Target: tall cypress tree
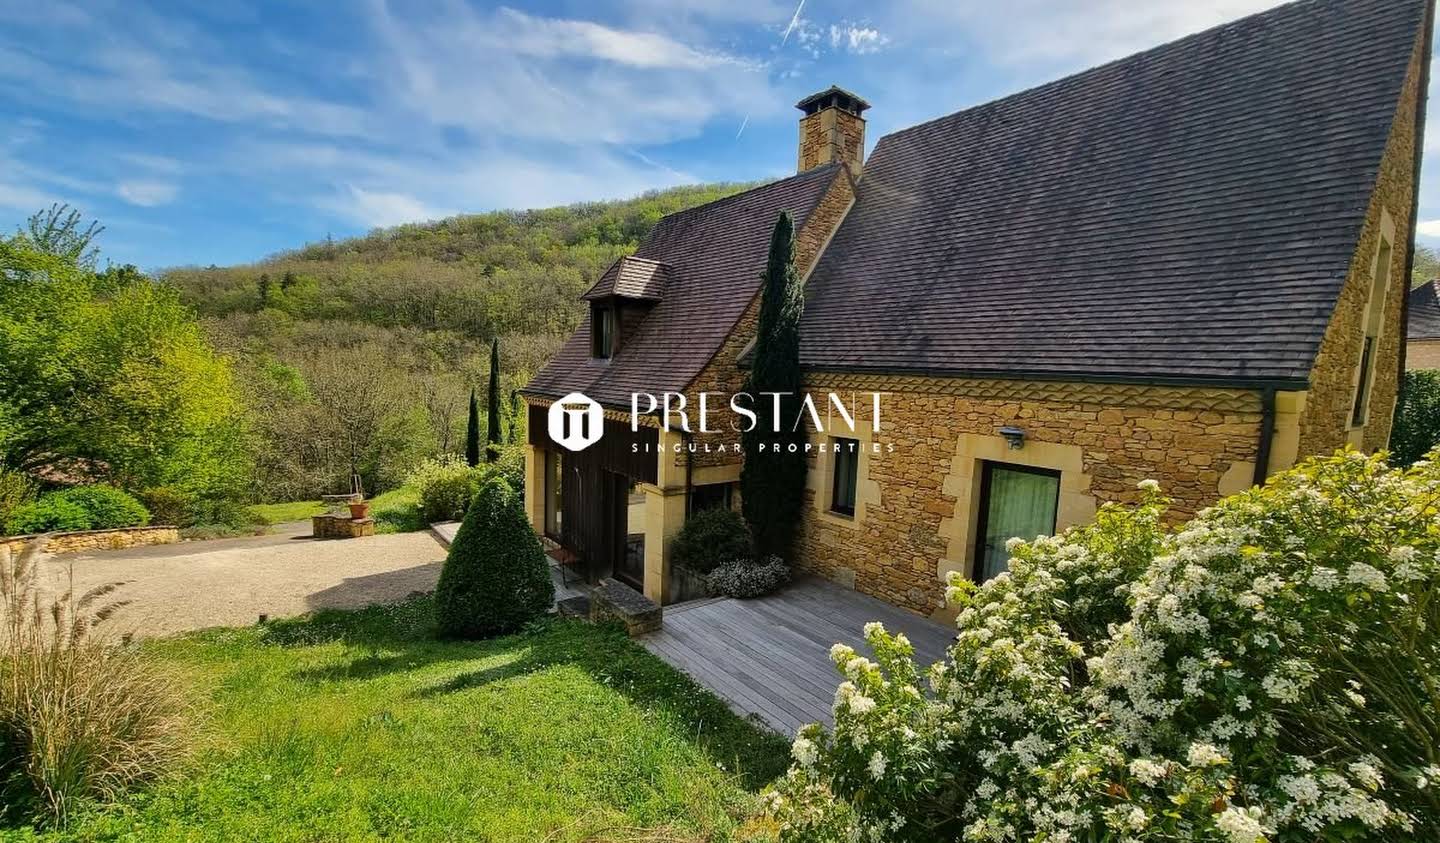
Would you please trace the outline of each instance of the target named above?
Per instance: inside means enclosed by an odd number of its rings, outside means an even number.
[[[466,436],[466,461],[469,466],[474,467],[478,465],[480,461],[479,414],[477,398],[474,389],[472,388],[469,404],[469,411]]]
[[[518,390],[511,390],[510,395],[510,416],[506,443],[513,444],[518,442],[520,421],[523,410],[523,404]]]
[[[500,375],[498,341],[497,337],[492,339],[489,383],[487,401],[487,411],[488,415],[486,461],[493,462],[499,458],[499,450],[503,443],[501,420],[502,420],[500,393]]]
[[[794,223],[789,213],[781,213],[773,231],[766,269],[763,278],[756,342],[746,390],[753,398],[757,420],[753,431],[741,433],[745,458],[741,475],[742,507],[758,556],[774,554],[789,561],[801,513],[807,463],[804,450],[808,434],[799,422],[802,384],[799,362],[799,324],[804,305],[803,292],[794,264]],[[761,393],[781,393],[777,418],[774,399]]]

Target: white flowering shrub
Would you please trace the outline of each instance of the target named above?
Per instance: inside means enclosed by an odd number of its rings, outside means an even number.
[[[1302,465],[1255,489],[1224,500],[1173,532],[1161,520],[1167,502],[1149,481],[1138,507],[1104,506],[1093,524],[1011,547],[1010,571],[978,587],[957,577],[946,596],[958,606],[958,636],[945,661],[921,672],[905,639],[873,624],[865,630],[875,661],[840,645],[831,653],[844,678],[836,694],[834,731],[807,726],[794,741],[794,764],[770,798],[786,841],[838,840],[1108,841],[1112,840],[1307,841],[1440,839],[1440,526],[1440,469],[1424,461],[1403,472],[1351,451]]]
[[[790,568],[780,557],[772,555],[759,561],[747,557],[734,560],[716,567],[706,578],[707,588],[710,594],[744,599],[768,595],[790,581]]]

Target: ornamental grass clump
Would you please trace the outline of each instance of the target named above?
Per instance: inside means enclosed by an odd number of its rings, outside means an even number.
[[[1277,841],[1438,839],[1440,831],[1440,469],[1425,460],[1402,472],[1377,458],[1351,452],[1309,462],[1218,504],[1172,532],[1160,520],[1167,503],[1150,480],[1137,507],[1104,506],[1093,524],[1033,542],[1011,542],[1010,571],[979,587],[957,578],[946,596],[959,607],[957,639],[946,660],[922,672],[905,637],[867,626],[874,661],[840,645],[831,653],[845,680],[837,690],[834,731],[807,726],[793,744],[794,765],[771,798],[786,841],[826,839],[1028,841],[1134,840]]]
[[[0,716],[0,802],[12,814],[29,813],[44,821],[62,823],[83,802],[112,800],[134,786],[162,774],[184,753],[184,696],[177,685],[129,644],[104,639],[94,628],[122,604],[107,601],[116,586],[107,585],[78,596],[68,589],[53,599],[42,598],[37,587],[37,552],[34,545],[15,556],[0,548]]]

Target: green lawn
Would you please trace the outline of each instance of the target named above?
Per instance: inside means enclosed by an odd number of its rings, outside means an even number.
[[[406,486],[380,494],[371,499],[371,514],[377,521],[377,532],[386,533],[415,531],[427,528],[418,510],[419,500],[418,490]],[[258,525],[270,525],[303,520],[325,512],[326,508],[320,501],[299,501],[293,502],[251,505],[247,510]]]
[[[248,507],[248,511],[257,524],[270,525],[302,520],[324,513],[327,509],[318,501],[297,501],[288,503],[259,504]]]
[[[474,840],[478,841],[735,840],[754,811],[758,789],[785,769],[786,742],[733,715],[721,702],[614,630],[570,621],[544,621],[526,634],[480,643],[437,642],[429,638],[434,606],[429,597],[353,613],[327,612],[309,620],[273,623],[267,628],[220,630],[151,644],[155,655],[191,676],[197,688],[200,735],[194,759],[177,776],[111,809],[80,818],[65,839],[188,840]]]

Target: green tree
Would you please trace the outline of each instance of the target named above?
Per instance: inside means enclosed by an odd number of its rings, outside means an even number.
[[[93,241],[105,229],[93,220],[87,227],[81,228],[82,218],[80,212],[62,203],[55,203],[47,210],[36,213],[29,218],[25,227],[17,236],[38,251],[87,269],[93,269],[99,252],[93,245]]]
[[[1395,417],[1390,445],[1392,465],[1407,466],[1421,459],[1430,450],[1440,444],[1440,370],[1412,370],[1406,372]]]
[[[524,407],[519,390],[511,390],[509,398],[510,402],[510,413],[508,430],[506,444],[515,444],[519,439],[521,419]]]
[[[210,346],[193,316],[173,289],[154,283],[130,266],[94,272],[89,240],[98,227],[81,228],[73,214],[62,216],[57,208],[33,218],[28,231],[0,241],[0,408],[0,463],[31,475],[46,473],[104,480],[131,490],[170,485],[192,497],[227,497],[239,494],[248,475],[242,409],[237,401],[229,365]]]
[[[479,414],[477,396],[472,388],[470,395],[466,439],[466,463],[471,467],[477,466],[480,462]]]
[[[753,360],[745,391],[757,398],[753,408],[758,418],[752,430],[741,433],[745,457],[741,475],[743,510],[759,558],[774,554],[788,560],[798,525],[805,483],[806,461],[804,450],[807,435],[800,422],[802,381],[799,363],[799,324],[804,302],[802,288],[794,266],[794,225],[790,214],[782,213],[774,226],[766,269],[762,278],[761,304]],[[773,401],[759,399],[760,393],[780,393],[778,417]]]
[[[493,462],[499,457],[499,448],[503,445],[502,426],[502,416],[500,398],[500,364],[498,338],[492,338],[490,362],[490,372],[487,399],[487,433],[486,462]]]
[[[547,612],[554,598],[554,587],[541,544],[527,521],[519,496],[503,481],[491,477],[475,493],[444,564],[436,589],[437,618],[441,635],[458,638],[480,638],[511,632]]]
[[[1417,244],[1414,248],[1414,252],[1411,283],[1414,287],[1429,281],[1440,279],[1440,255],[1432,248]]]

